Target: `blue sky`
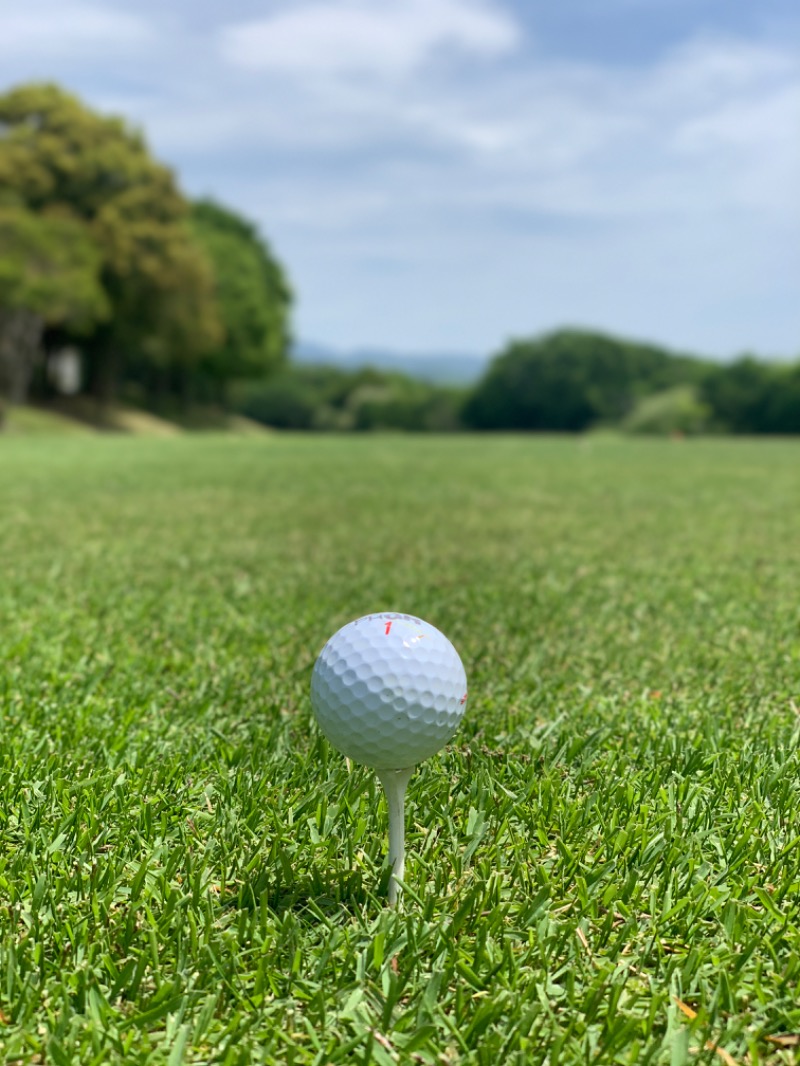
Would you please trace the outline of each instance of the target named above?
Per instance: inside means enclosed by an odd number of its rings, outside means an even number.
[[[111,0],[28,0],[0,5],[0,88],[33,79],[58,80],[99,109],[121,113],[143,128],[156,155],[174,166],[187,193],[217,197],[256,220],[290,273],[297,294],[296,331],[303,338],[340,347],[378,346],[407,350],[496,351],[509,339],[569,324],[603,329],[723,357],[748,349],[775,356],[800,355],[800,10],[795,0],[385,0]]]

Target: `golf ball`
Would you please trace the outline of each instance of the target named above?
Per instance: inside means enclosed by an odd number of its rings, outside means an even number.
[[[321,730],[334,747],[353,760],[379,770],[406,769],[436,753],[454,734],[464,714],[467,696],[466,674],[458,653],[446,637],[430,624],[408,614],[382,613],[365,616],[347,624],[331,637],[316,661],[311,678],[311,703]]]

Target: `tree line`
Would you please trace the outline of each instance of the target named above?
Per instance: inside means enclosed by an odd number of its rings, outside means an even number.
[[[102,407],[126,391],[139,396],[147,407],[204,400],[224,402],[231,381],[267,375],[286,360],[290,339],[291,290],[284,270],[254,226],[232,210],[210,201],[191,202],[183,195],[172,172],[152,157],[142,136],[121,119],[96,114],[75,97],[53,85],[25,85],[0,96],[0,395],[15,403],[48,395],[47,359],[72,343],[81,351],[86,390]]]
[[[518,429],[580,432],[594,427],[617,427],[635,433],[700,433],[787,434],[800,432],[800,361],[781,365],[744,356],[726,364],[591,332],[563,330],[539,338],[512,342],[492,363],[483,379],[466,399],[463,411],[466,423],[476,429]]]
[[[490,363],[483,377],[473,386],[462,388],[436,386],[370,367],[357,371],[325,367],[287,365],[267,381],[249,383],[237,392],[234,399],[242,413],[275,427],[299,430],[366,430],[371,429],[581,432],[602,426],[641,434],[760,433],[800,434],[800,363],[776,364],[745,356],[725,364],[589,331],[561,330],[538,337],[510,342]]]

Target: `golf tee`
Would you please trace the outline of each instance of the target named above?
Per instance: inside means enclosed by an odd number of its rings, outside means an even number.
[[[388,903],[393,906],[398,900],[398,878],[402,880],[404,873],[405,847],[404,818],[404,803],[406,788],[415,767],[411,767],[400,770],[378,770],[377,774],[382,785],[387,799],[389,826],[389,858],[391,871],[388,888]]]

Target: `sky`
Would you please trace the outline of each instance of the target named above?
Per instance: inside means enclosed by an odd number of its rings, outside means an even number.
[[[213,197],[255,220],[290,276],[296,295],[295,332],[302,339],[336,347],[492,353],[509,341],[567,325],[594,328],[725,359],[747,350],[773,357],[800,356],[800,5],[792,0],[226,0],[0,0],[0,91],[25,81],[56,81],[101,111],[121,114],[143,130],[154,153],[174,168],[187,194]]]

